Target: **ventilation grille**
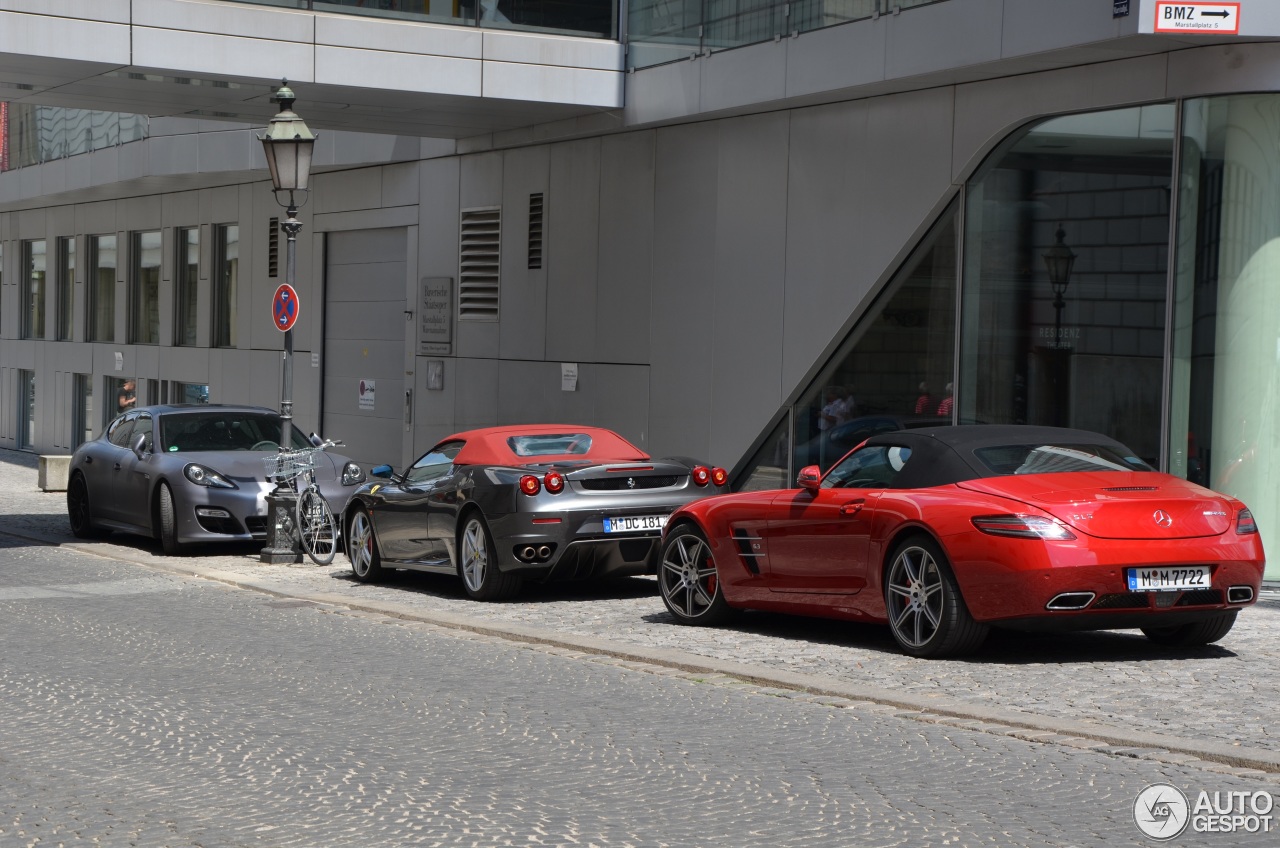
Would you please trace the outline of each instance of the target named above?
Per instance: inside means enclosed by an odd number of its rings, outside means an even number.
[[[541,269],[543,265],[543,249],[544,193],[534,193],[529,196],[528,253],[528,270]]]
[[[496,321],[499,315],[501,209],[497,207],[462,210],[460,249],[459,320]]]
[[[278,217],[270,217],[269,222],[268,253],[268,267],[269,277],[274,278],[278,276],[279,266],[279,221]]]

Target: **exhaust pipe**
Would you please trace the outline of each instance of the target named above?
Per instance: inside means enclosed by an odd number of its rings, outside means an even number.
[[[1088,606],[1095,599],[1095,594],[1091,592],[1065,592],[1057,595],[1046,604],[1046,610],[1081,610]]]
[[[1255,594],[1251,586],[1233,586],[1228,589],[1227,595],[1228,603],[1237,604],[1247,603],[1253,600]]]
[[[544,544],[538,547],[536,554],[538,561],[544,561],[550,558],[551,552],[550,546]]]
[[[527,562],[533,561],[536,555],[536,549],[531,545],[527,545],[518,549],[517,556],[520,560]]]

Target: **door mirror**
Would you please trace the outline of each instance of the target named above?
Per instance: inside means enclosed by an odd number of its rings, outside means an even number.
[[[373,467],[369,472],[371,476],[386,479],[390,479],[394,477],[394,470],[392,466],[384,464]]]
[[[148,434],[144,433],[136,433],[131,440],[130,449],[138,459],[144,459],[148,454]]]
[[[816,494],[820,487],[821,475],[820,467],[816,465],[810,465],[801,469],[798,475],[797,482],[798,486],[812,493]]]
[[[310,443],[313,447],[319,447],[323,444],[323,440],[317,433],[313,432],[309,435],[308,439]]]

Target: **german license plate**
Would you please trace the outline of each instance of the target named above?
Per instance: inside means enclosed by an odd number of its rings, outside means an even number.
[[[1208,566],[1180,566],[1174,567],[1127,568],[1128,587],[1131,592],[1150,592],[1177,591],[1195,589],[1206,589],[1211,587],[1210,570]]]
[[[663,515],[649,515],[645,516],[604,517],[604,532],[609,533],[624,533],[662,530],[669,516]]]

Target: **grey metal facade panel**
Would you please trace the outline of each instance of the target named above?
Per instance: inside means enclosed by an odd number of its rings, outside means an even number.
[[[884,78],[887,46],[880,27],[861,25],[845,25],[826,28],[807,33],[800,38],[787,42],[796,49],[788,47],[786,55],[786,96],[795,97],[878,82]]]
[[[886,23],[886,77],[895,78],[914,76],[936,71],[997,61],[1002,57],[1002,22],[1005,0],[951,0],[947,2],[912,9],[907,13],[880,18]]]
[[[748,49],[729,50],[715,53],[698,61],[702,63],[700,104],[702,110],[712,112],[719,110],[781,99],[787,94],[787,58],[789,46],[792,42],[788,40],[760,44]]]
[[[502,358],[541,359],[546,355],[547,315],[547,268],[528,269],[528,241],[529,195],[533,193],[547,194],[550,177],[550,148],[541,146],[507,151],[504,155],[504,182],[502,206],[501,281],[500,341],[499,354]]]
[[[460,358],[455,360],[457,374],[455,380],[455,420],[450,432],[497,425],[499,421],[499,361],[494,359]]]
[[[1273,91],[1277,89],[1277,63],[1280,59],[1280,43],[1257,43],[1211,49],[1182,51],[1168,55],[1168,97],[1193,97],[1224,93],[1256,91]],[[1279,3],[1272,14],[1280,13]]]
[[[550,184],[545,220],[553,247],[547,270],[547,332],[546,357],[552,361],[593,362],[597,360],[597,340],[599,329],[596,324],[598,293],[599,210],[601,139],[597,138],[556,145],[551,149]]]
[[[651,345],[649,445],[656,454],[683,452],[696,456],[708,456],[712,450],[708,410],[714,402],[713,381],[715,346],[712,335],[699,319],[714,314],[715,239],[718,186],[718,125],[708,122],[656,130],[656,161],[654,213],[653,290],[656,320],[650,321]]]
[[[534,362],[515,360],[499,360],[497,364],[497,412],[499,421],[514,423],[536,423],[593,424],[595,420],[595,391],[599,378],[599,367],[588,363],[580,363],[578,389],[571,392],[561,391],[561,364],[557,361]]]
[[[1139,7],[1141,0],[1133,0],[1130,16],[1117,18],[1113,16],[1113,0],[1077,0],[1067,5],[1060,0],[1005,0],[1001,22],[1002,55],[1006,57],[1043,52],[1081,44],[1107,41],[1136,33],[1142,13]]]
[[[681,119],[701,112],[701,77],[705,62],[696,58],[689,61],[676,62],[647,69],[627,76],[623,112],[625,123],[631,127],[649,123]]]
[[[601,362],[647,363],[649,359],[652,313],[652,270],[654,239],[655,134],[651,131],[606,137],[602,142],[598,270],[597,325],[604,330],[597,335],[597,360]]]
[[[650,450],[649,416],[650,370],[646,365],[598,364],[593,367],[588,388],[594,396],[595,410],[593,421],[596,425],[614,430],[642,449]],[[670,453],[679,453],[683,450],[677,445]]]
[[[333,232],[328,235],[328,254],[325,261],[336,271],[345,266],[359,266],[369,264],[396,264],[403,272],[407,242],[405,229],[400,228],[380,228],[343,232]],[[394,291],[388,286],[380,286],[375,290],[366,289],[364,299],[384,300],[402,296],[403,291]],[[336,297],[339,292],[330,292],[330,297]]]

